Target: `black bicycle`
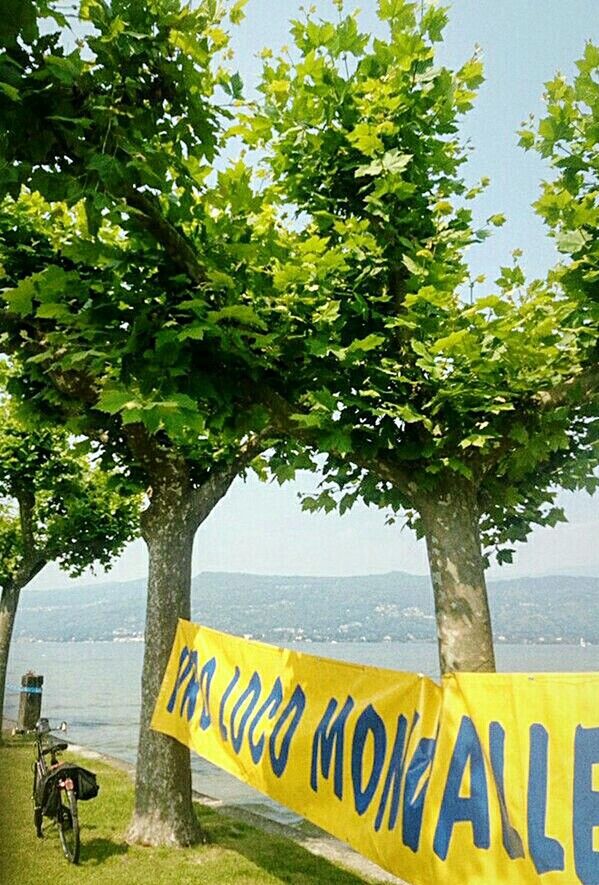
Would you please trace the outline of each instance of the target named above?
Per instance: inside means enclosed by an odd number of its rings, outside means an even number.
[[[33,766],[33,787],[34,821],[37,836],[42,839],[44,818],[48,819],[57,827],[63,852],[68,861],[74,864],[78,863],[80,851],[80,829],[77,802],[94,798],[99,790],[95,774],[76,764],[59,762],[58,757],[68,746],[66,741],[58,739],[50,734],[51,730],[48,720],[42,717],[35,726],[35,750],[36,756]],[[66,723],[62,723],[59,730],[66,731]]]

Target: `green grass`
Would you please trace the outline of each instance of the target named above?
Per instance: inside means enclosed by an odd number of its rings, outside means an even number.
[[[258,885],[283,882],[295,885],[359,885],[368,880],[313,855],[294,842],[269,834],[196,805],[202,827],[208,838],[208,844],[188,849],[146,848],[126,845],[123,837],[133,808],[133,785],[125,773],[95,761],[77,760],[97,773],[101,789],[97,799],[80,804],[81,836],[82,841],[80,865],[73,868],[63,857],[57,831],[45,821],[45,838],[37,840],[32,820],[31,779],[32,745],[15,737],[0,746],[0,881],[5,885],[35,885],[57,881],[64,885],[92,883],[128,885],[192,885]]]

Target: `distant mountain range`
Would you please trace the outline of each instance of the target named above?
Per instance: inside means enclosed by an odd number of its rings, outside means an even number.
[[[351,577],[290,577],[204,572],[193,579],[192,619],[208,626],[249,637],[284,644],[291,640],[332,641],[434,640],[436,636],[432,593],[428,577],[392,572],[387,574]],[[490,582],[489,592],[496,640],[520,643],[550,642],[599,644],[599,577],[551,576]],[[143,639],[145,611],[145,581],[134,581],[55,590],[27,590],[23,592],[14,637],[31,640],[80,641],[84,640],[131,641]]]

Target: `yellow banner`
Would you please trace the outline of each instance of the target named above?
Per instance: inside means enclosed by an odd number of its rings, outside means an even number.
[[[550,885],[599,885],[599,674],[457,674],[443,678],[442,687],[422,676],[335,661],[245,640],[181,620],[151,726],[181,741],[207,759],[346,842],[384,868],[415,885],[527,885],[541,881]]]

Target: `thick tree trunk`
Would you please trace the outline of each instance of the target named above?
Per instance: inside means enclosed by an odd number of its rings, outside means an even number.
[[[466,671],[493,672],[495,668],[492,631],[480,538],[479,517],[475,491],[468,483],[457,481],[451,481],[449,489],[421,504],[419,508],[425,531],[430,569],[434,593],[441,672]]]
[[[184,480],[172,478],[170,482],[155,490],[151,503],[142,520],[142,533],[149,551],[149,571],[141,695],[140,733],[137,757],[135,811],[127,836],[129,842],[153,845],[191,845],[201,837],[192,804],[190,758],[188,748],[171,738],[150,729],[150,722],[174,639],[178,618],[190,618],[191,570],[192,553],[195,528],[191,511],[191,489]]]
[[[149,573],[141,697],[140,733],[137,758],[135,808],[127,836],[127,842],[148,845],[188,846],[200,840],[202,836],[192,804],[190,751],[174,739],[150,729],[150,722],[171,651],[179,618],[190,619],[191,603],[191,573],[194,536],[199,526],[226,492],[234,478],[235,470],[212,479],[199,489],[194,489],[189,485],[186,468],[171,463],[160,481],[154,485],[150,506],[142,515],[142,534],[149,550]]]
[[[3,722],[3,711],[5,699],[6,683],[6,678],[11,641],[18,604],[19,598],[19,593],[18,589],[3,588],[0,598],[0,743],[2,742]]]

